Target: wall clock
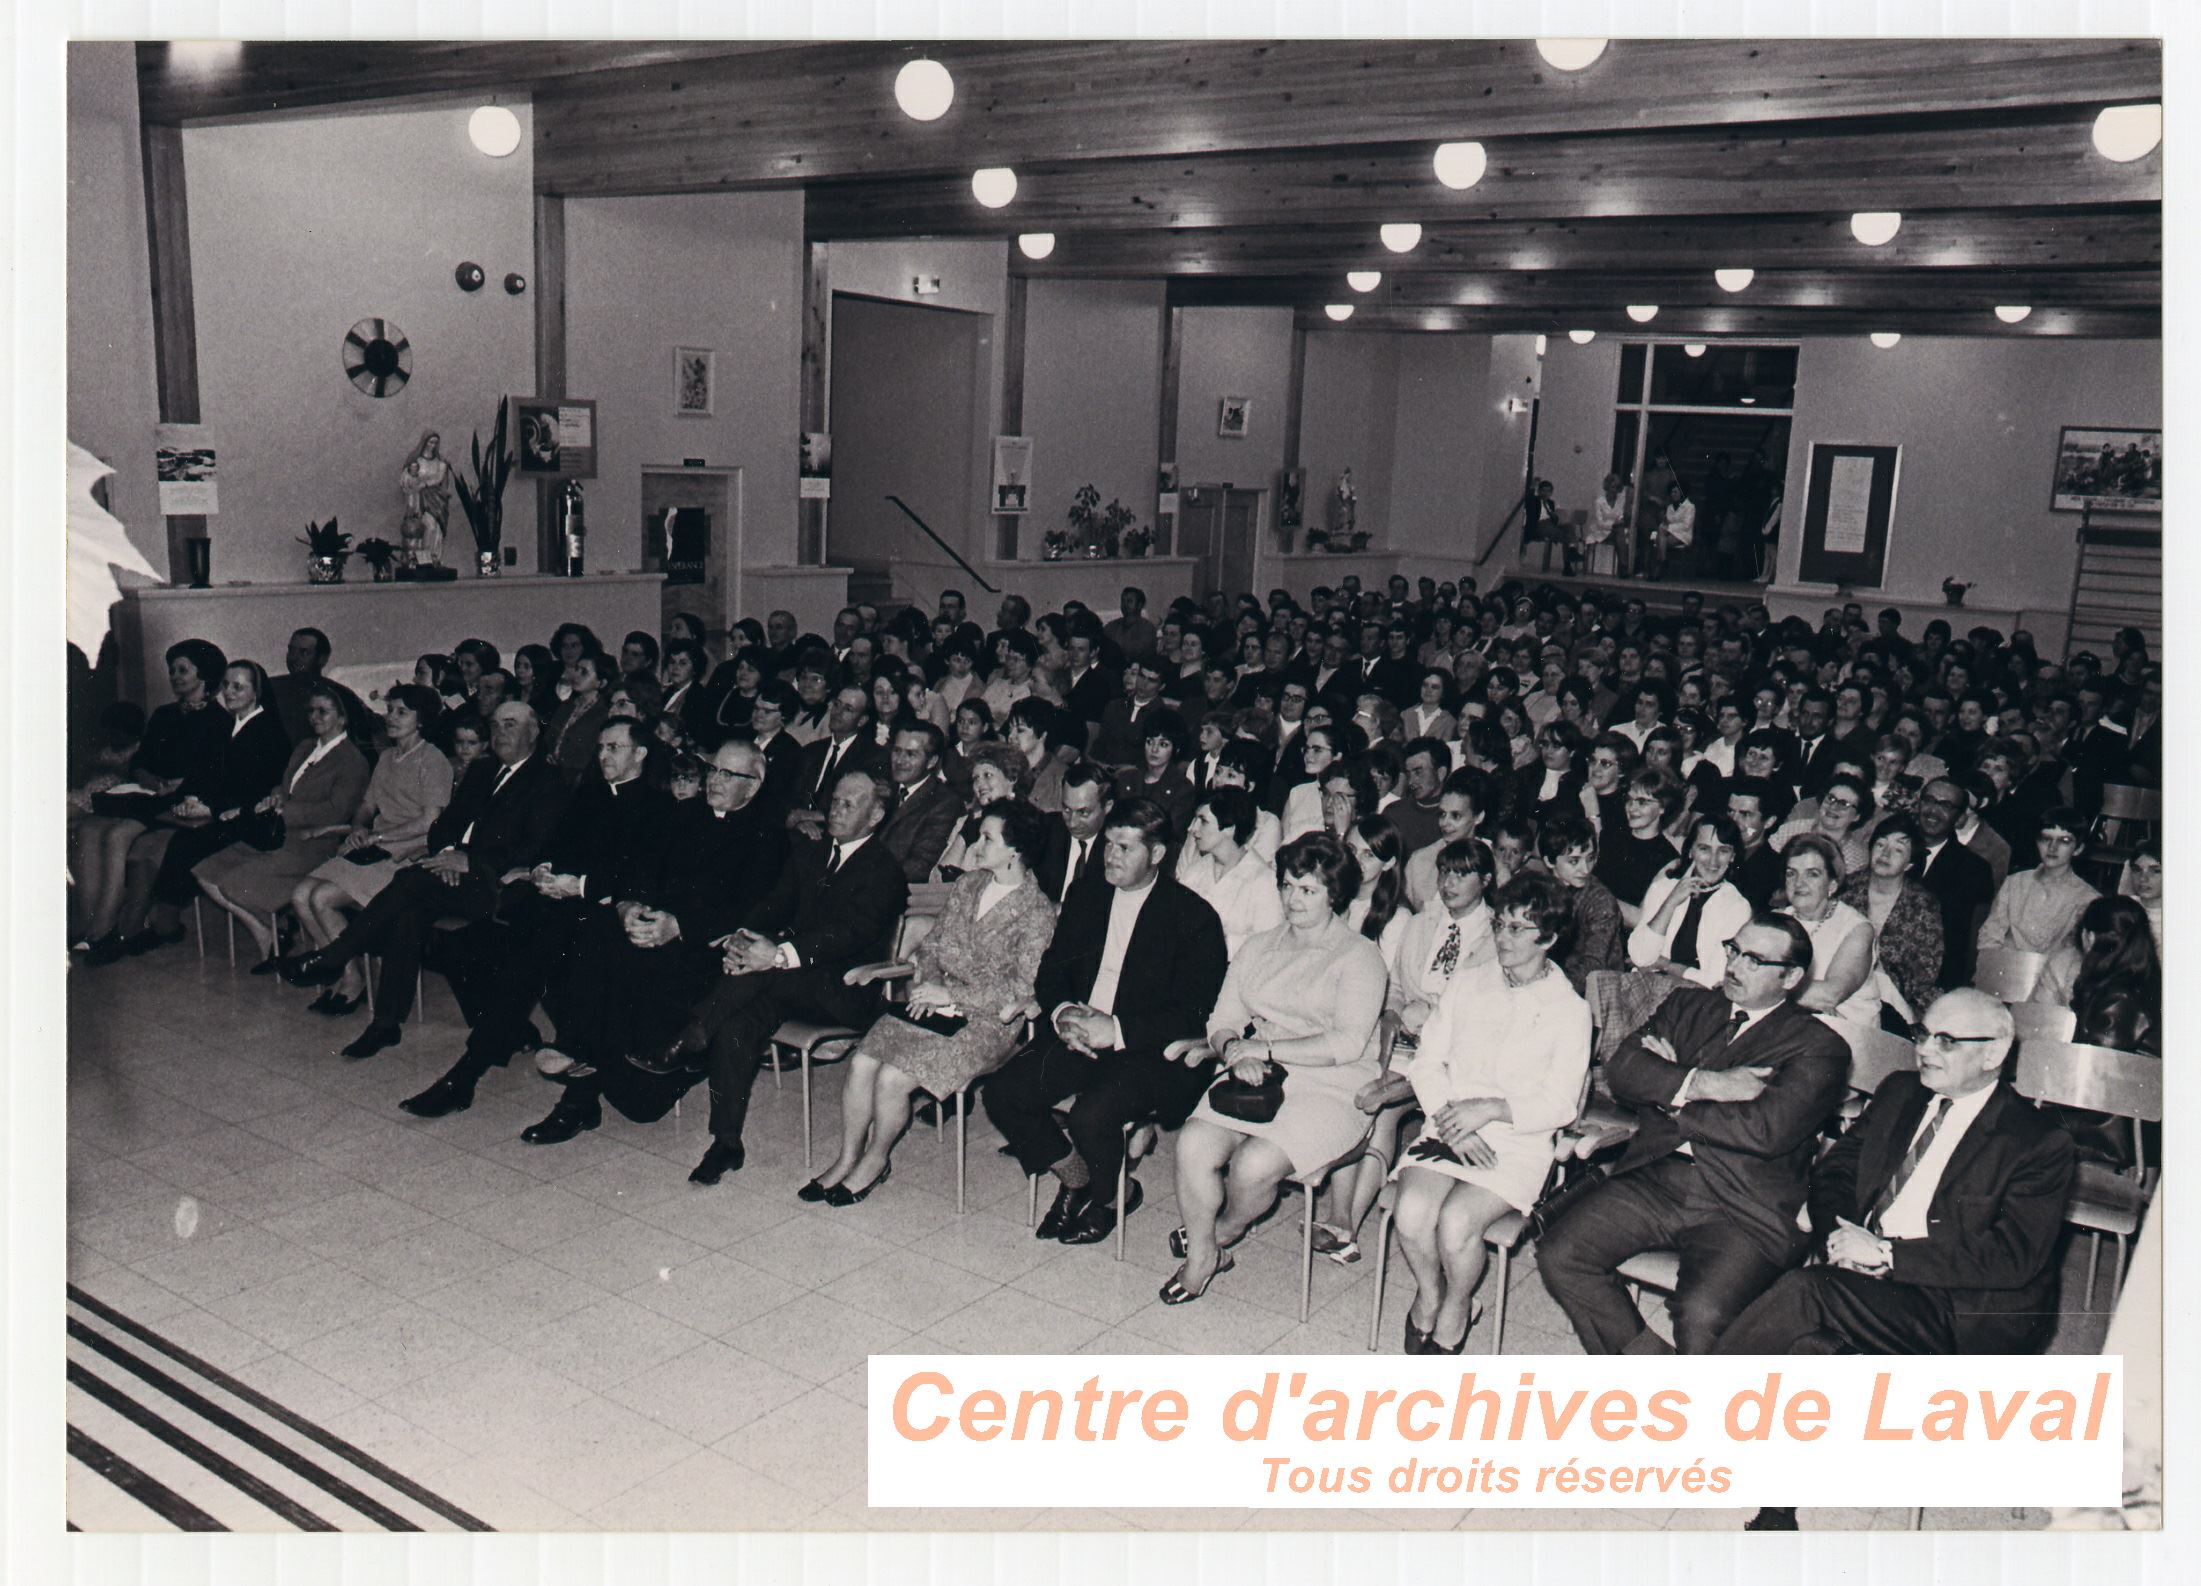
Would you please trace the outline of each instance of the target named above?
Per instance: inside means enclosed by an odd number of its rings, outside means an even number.
[[[403,389],[410,377],[410,344],[401,329],[381,318],[366,318],[354,325],[344,339],[342,352],[345,374],[357,388],[372,397],[383,398]]]

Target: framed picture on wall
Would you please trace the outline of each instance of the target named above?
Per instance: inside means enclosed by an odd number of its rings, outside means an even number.
[[[712,416],[715,408],[715,354],[711,348],[675,347],[674,352],[674,408],[678,416]]]
[[[1250,416],[1250,397],[1226,395],[1220,399],[1217,434],[1223,438],[1244,438],[1249,434]]]
[[[569,479],[596,478],[596,400],[529,396],[511,398],[517,473]]]
[[[2161,431],[2156,429],[2067,427],[2061,429],[2052,494],[2051,510],[2160,515],[2162,508]]]
[[[1799,577],[1804,581],[1875,589],[1884,582],[1888,540],[1899,474],[1900,447],[1812,443],[1808,470]]]

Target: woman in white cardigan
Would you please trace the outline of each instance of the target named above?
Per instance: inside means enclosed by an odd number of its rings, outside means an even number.
[[[1696,817],[1684,855],[1659,871],[1646,889],[1638,924],[1627,939],[1633,973],[1594,975],[1590,981],[1590,997],[1596,1008],[1599,1058],[1610,1058],[1626,1038],[1640,1028],[1674,991],[1687,984],[1717,989],[1722,983],[1728,960],[1727,942],[1751,919],[1753,907],[1729,878],[1742,845],[1738,829],[1727,815]]]

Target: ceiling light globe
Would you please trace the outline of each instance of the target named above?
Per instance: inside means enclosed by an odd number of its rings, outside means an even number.
[[[1640,324],[1648,323],[1655,319],[1660,309],[1657,305],[1635,304],[1626,306],[1626,313],[1631,320]]]
[[[1882,212],[1857,212],[1851,216],[1851,228],[1854,238],[1867,246],[1881,246],[1891,240],[1900,229],[1902,217],[1899,212],[1886,211]]]
[[[1571,330],[1567,333],[1570,341],[1578,345],[1586,345],[1593,341],[1597,332],[1593,330]]]
[[[1354,305],[1347,303],[1333,303],[1325,306],[1324,312],[1331,321],[1341,323],[1351,318],[1354,312]]]
[[[1005,167],[987,167],[974,172],[971,183],[974,196],[981,205],[994,209],[1002,208],[1013,200],[1017,191],[1017,178],[1013,169]]]
[[[1715,280],[1721,289],[1730,293],[1738,293],[1746,289],[1754,280],[1754,270],[1749,268],[1722,268],[1714,270]]]
[[[905,114],[922,123],[937,120],[951,107],[954,96],[954,83],[948,69],[938,62],[925,57],[906,62],[897,73],[894,86],[895,99]]]
[[[521,129],[517,116],[509,108],[488,104],[473,111],[468,122],[469,139],[480,153],[493,158],[504,158],[516,151],[521,139]]]
[[[1994,310],[1995,315],[2003,324],[2016,325],[2028,318],[2032,311],[2030,305],[1997,305]]]
[[[2098,114],[2093,125],[2092,138],[2095,148],[2105,158],[2120,164],[2138,160],[2154,150],[2160,142],[2162,133],[2162,106],[2158,103],[2106,107]]]
[[[1546,63],[1557,70],[1571,72],[1583,70],[1599,59],[1609,42],[1603,38],[1541,38],[1536,41],[1536,48]]]
[[[1692,359],[1701,358],[1707,350],[1707,344],[1699,342],[1683,344],[1685,355]]]
[[[1435,175],[1445,187],[1455,190],[1464,190],[1474,187],[1483,177],[1487,168],[1487,155],[1483,145],[1475,140],[1441,143],[1434,152],[1433,163]]]
[[[1369,293],[1381,284],[1382,272],[1373,270],[1347,272],[1346,280],[1350,288],[1357,293]]]
[[[1870,342],[1877,348],[1884,350],[1891,349],[1897,345],[1902,338],[1900,333],[1884,332],[1870,333]]]
[[[1046,232],[1022,233],[1018,238],[1019,251],[1027,258],[1035,261],[1044,260],[1051,255],[1055,247],[1055,234]]]
[[[1385,248],[1395,253],[1411,252],[1421,242],[1422,228],[1419,223],[1385,223],[1380,227],[1379,236]]]

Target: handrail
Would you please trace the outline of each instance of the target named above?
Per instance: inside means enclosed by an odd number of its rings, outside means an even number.
[[[986,592],[994,594],[1002,593],[1000,588],[989,581],[943,539],[898,495],[888,494],[885,498],[894,505]]]

